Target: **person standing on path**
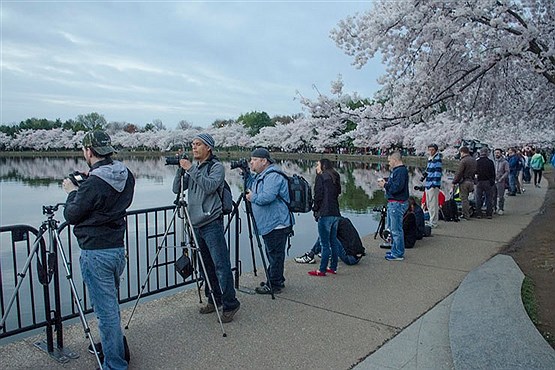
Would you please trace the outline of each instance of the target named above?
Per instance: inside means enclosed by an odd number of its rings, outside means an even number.
[[[435,144],[430,144],[428,147],[429,158],[428,159],[425,177],[426,206],[429,212],[430,217],[429,224],[432,228],[438,227],[439,211],[439,195],[441,186],[442,170],[442,160],[441,155],[438,151],[438,146]]]
[[[495,185],[496,174],[495,171],[495,165],[493,161],[488,158],[488,149],[484,147],[480,149],[480,156],[476,163],[476,178],[477,180],[475,197],[477,218],[482,218],[482,211],[483,203],[485,200],[486,206],[486,217],[491,220],[493,212],[493,189]]]
[[[463,146],[459,150],[459,152],[461,157],[458,169],[452,182],[453,190],[458,184],[459,188],[459,192],[462,206],[462,217],[465,221],[470,219],[469,194],[474,191],[474,180],[476,172],[476,159],[470,155],[469,147]]]
[[[317,163],[316,171],[317,175],[315,180],[314,193],[314,203],[313,207],[314,217],[318,224],[318,231],[321,248],[321,260],[319,269],[307,273],[312,276],[326,276],[326,273],[336,274],[337,269],[339,249],[342,248],[337,238],[337,233],[339,221],[341,217],[338,198],[341,193],[340,175],[334,169],[331,162],[327,159],[320,159]],[[330,263],[328,268],[328,261]]]
[[[222,314],[221,319],[223,323],[230,323],[240,307],[240,303],[236,297],[229,253],[225,237],[222,208],[223,206],[220,194],[224,187],[225,173],[224,167],[213,153],[215,142],[211,135],[204,133],[200,133],[192,140],[192,152],[195,163],[186,158],[181,158],[174,180],[172,191],[177,194],[186,190],[188,194],[188,208],[198,245],[206,270],[202,272],[205,278],[209,279],[212,290],[211,295],[209,286],[205,283],[205,294],[209,302],[198,310],[202,314],[207,314],[215,312],[218,306],[222,306]],[[211,301],[213,295],[216,302]]]
[[[387,207],[387,224],[392,236],[392,242],[391,251],[386,253],[385,259],[389,261],[400,261],[404,260],[405,245],[404,244],[403,221],[403,217],[408,207],[409,190],[408,189],[408,171],[402,160],[401,155],[397,150],[388,156],[389,167],[391,171],[391,175],[387,180],[383,179],[378,179],[378,185],[385,189],[388,202]]]
[[[131,205],[134,195],[135,177],[123,163],[112,159],[115,152],[108,134],[103,131],[90,131],[83,137],[83,155],[90,168],[87,179],[78,186],[65,178],[61,186],[68,195],[63,215],[69,224],[75,225],[73,230],[81,249],[80,260],[81,274],[88,291],[90,300],[97,318],[100,335],[104,369],[128,369],[128,364],[125,354],[124,338],[121,328],[121,319],[118,298],[118,290],[120,277],[126,266],[126,254],[124,240],[126,229],[126,210]]]
[[[542,174],[544,169],[545,161],[544,157],[543,156],[538,149],[536,152],[533,148],[532,150],[532,154],[533,152],[532,158],[530,160],[530,166],[533,171],[534,175],[534,186],[538,188],[540,187],[540,183],[542,179]]]
[[[495,149],[494,154],[494,161],[496,177],[495,176],[494,199],[494,208],[498,215],[504,215],[504,207],[506,182],[508,181],[509,171],[509,164],[505,158],[503,157],[503,153],[501,149]]]

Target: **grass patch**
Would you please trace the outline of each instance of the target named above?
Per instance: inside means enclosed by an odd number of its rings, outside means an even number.
[[[537,329],[551,346],[555,348],[555,336],[551,332],[543,330],[539,327],[538,307],[538,303],[536,299],[535,292],[535,286],[533,280],[527,276],[525,276],[521,289],[521,293],[522,301],[526,311],[534,325],[535,325]]]
[[[535,295],[534,287],[534,283],[532,279],[527,276],[525,276],[521,289],[521,295],[523,304],[532,322],[536,325],[538,324],[538,312],[537,314],[538,304]]]

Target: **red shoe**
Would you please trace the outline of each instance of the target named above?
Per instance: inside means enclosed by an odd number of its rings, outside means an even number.
[[[336,270],[332,270],[331,268],[327,268],[326,272],[327,270],[327,273],[335,274],[333,275],[337,274],[337,271]]]
[[[326,276],[326,273],[322,272],[318,270],[313,270],[315,271],[309,271],[308,274],[312,276]]]

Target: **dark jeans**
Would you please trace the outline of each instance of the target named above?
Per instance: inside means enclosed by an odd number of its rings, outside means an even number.
[[[509,174],[509,194],[513,194],[512,195],[516,194],[517,190],[518,172],[516,171],[511,171]]]
[[[524,167],[523,172],[523,181],[527,183],[529,183],[531,179],[530,167]]]
[[[534,177],[534,185],[539,185],[542,179],[542,170],[539,170],[533,169]]]
[[[493,196],[494,192],[493,187],[488,179],[484,181],[478,181],[476,187],[475,199],[476,203],[476,212],[480,215],[482,211],[482,207],[485,200],[486,206],[486,216],[492,216],[493,212]]]
[[[216,305],[223,304],[223,311],[231,311],[239,306],[239,302],[236,298],[229,253],[227,247],[224,232],[223,221],[221,218],[199,228],[195,228],[195,234],[199,245],[198,246],[205,265],[206,271],[201,271],[204,277],[208,277],[213,290],[214,297]],[[205,294],[211,304],[211,299],[208,284],[205,284]]]
[[[354,265],[360,262],[360,258],[347,254],[343,246],[339,240],[338,240],[340,248],[338,250],[338,257],[347,265]],[[313,256],[321,252],[321,248],[320,239],[318,238],[315,243],[311,250]]]
[[[264,241],[269,264],[268,269],[268,274],[267,278],[272,287],[283,287],[285,282],[284,273],[284,269],[285,251],[287,239],[291,232],[292,228],[290,227],[279,229],[275,229],[262,237]]]

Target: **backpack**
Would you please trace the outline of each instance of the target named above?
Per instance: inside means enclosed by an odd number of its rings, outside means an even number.
[[[362,243],[360,236],[358,232],[352,223],[348,218],[341,217],[338,224],[337,233],[337,238],[341,243],[347,255],[355,256],[360,255],[365,255],[365,249]]]
[[[444,217],[442,217],[444,221],[452,221],[456,222],[459,221],[458,212],[458,208],[457,203],[452,197],[451,199],[447,200],[441,208],[441,210],[440,215]]]
[[[230,214],[233,210],[233,199],[231,189],[227,181],[224,179],[223,187],[220,189],[218,189],[218,194],[222,202],[222,215],[226,215]],[[212,167],[215,163],[214,159],[209,162],[208,167],[208,175]]]
[[[283,198],[279,197],[284,203],[286,203],[291,213],[306,213],[312,211],[313,198],[312,197],[312,190],[308,182],[301,176],[296,174],[291,177],[280,171],[271,171],[267,173],[274,172],[280,174],[287,180],[289,193],[290,202],[286,202]]]

